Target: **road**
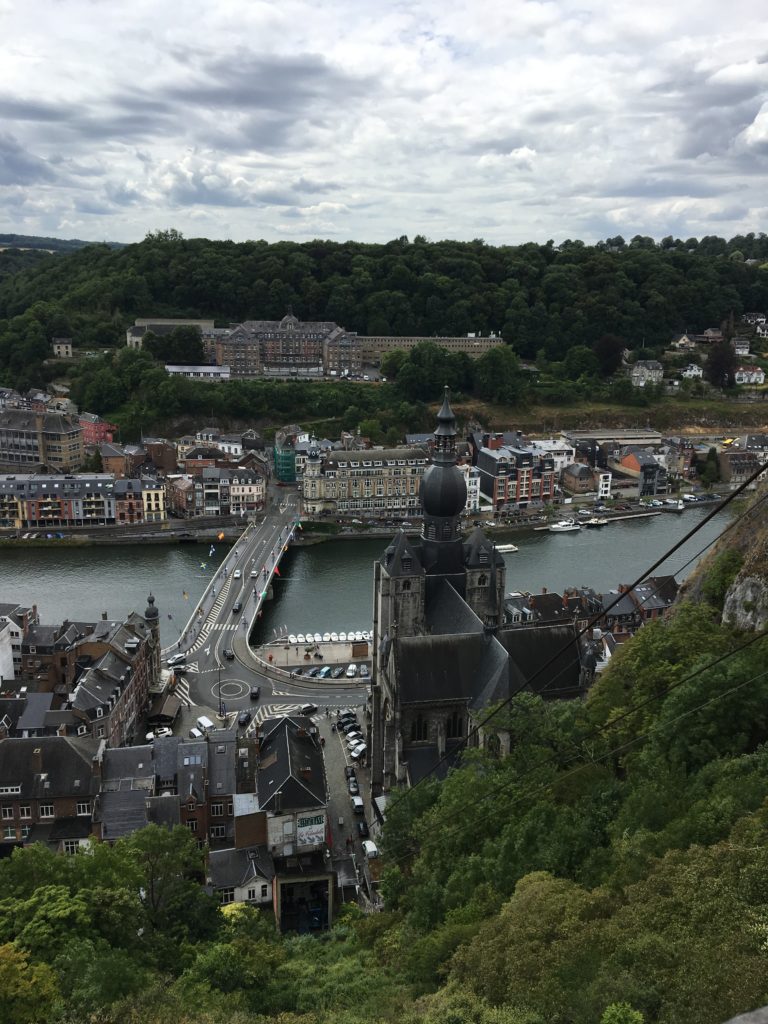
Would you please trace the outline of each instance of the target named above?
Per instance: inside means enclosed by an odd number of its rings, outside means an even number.
[[[254,714],[249,730],[268,717],[296,712],[306,703],[316,704],[320,709],[365,703],[369,687],[337,681],[276,682],[263,673],[248,644],[248,633],[254,622],[273,568],[291,537],[297,518],[298,496],[293,492],[276,495],[267,514],[260,523],[251,524],[230,551],[205,593],[192,620],[178,643],[164,652],[165,659],[176,652],[186,655],[186,665],[175,692],[190,709],[200,709],[193,715],[185,714],[181,721],[188,723],[199,714],[224,711],[227,727],[235,725],[238,711],[246,709]],[[261,691],[259,701],[250,700],[251,686],[259,686]],[[234,658],[225,657],[224,650],[232,651]],[[238,603],[242,606],[235,613],[234,608]]]

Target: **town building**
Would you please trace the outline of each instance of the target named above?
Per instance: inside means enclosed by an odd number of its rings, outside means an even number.
[[[614,491],[622,491],[627,497],[630,492],[634,495],[634,487],[622,488],[622,478],[630,483],[638,485],[638,497],[651,497],[661,494],[666,494],[668,486],[666,469],[650,451],[638,447],[632,446],[624,449],[618,456],[610,458],[609,462],[613,475],[612,487]]]
[[[82,430],[83,442],[84,446],[97,446],[107,442],[112,442],[119,428],[114,424],[104,420],[96,414],[84,412],[79,414],[78,419]]]
[[[117,480],[111,473],[56,476],[43,474],[17,474],[0,476],[0,526],[22,529],[42,528],[52,529],[107,526],[124,523],[163,522],[166,518],[164,487],[152,478]]]
[[[572,622],[526,628],[505,625],[506,566],[492,541],[477,527],[465,541],[461,533],[461,515],[467,499],[464,478],[456,463],[456,427],[447,392],[439,413],[433,460],[421,483],[423,523],[420,539],[412,540],[401,529],[374,566],[374,631],[370,735],[372,791],[375,797],[396,785],[412,785],[434,771],[440,777],[469,739],[497,750],[510,742],[503,729],[485,725],[479,734],[471,732],[471,721],[489,705],[499,703],[526,689],[548,697],[568,698],[582,695],[590,678]]]
[[[58,413],[27,411],[7,408],[0,413],[0,471],[16,471],[27,472],[42,468],[52,472],[65,473],[75,472],[82,464],[84,456],[82,429],[78,421]]]
[[[318,450],[313,449],[308,457],[302,479],[302,508],[309,514],[371,515],[402,518],[417,514],[420,506],[419,495],[420,483],[428,464],[427,452],[421,449],[374,449],[363,451],[330,451],[323,460]]]
[[[741,336],[734,336],[731,340],[731,345],[737,357],[745,357],[750,355],[750,342],[748,338]]]
[[[464,510],[467,515],[477,514],[480,510],[480,498],[481,494],[480,483],[480,472],[478,468],[468,463],[458,465],[464,476],[467,493],[467,498]]]
[[[102,442],[99,447],[99,452],[102,464],[102,468],[105,473],[111,474],[117,479],[135,476],[147,459],[147,453],[143,446],[130,444],[123,445],[113,442]]]
[[[259,811],[266,816],[266,845],[274,862],[273,899],[276,921],[281,931],[307,931],[328,929],[333,917],[334,876],[326,860],[327,838],[330,827],[327,815],[327,787],[323,754],[316,727],[310,719],[301,716],[268,719],[261,723],[256,738],[259,765],[255,795]],[[229,901],[230,893],[221,893],[222,902]]]
[[[630,378],[631,382],[634,387],[644,387],[649,384],[654,384],[661,383],[663,376],[663,367],[660,361],[654,360],[640,360],[633,364],[630,373]]]
[[[477,455],[477,468],[480,473],[480,492],[492,503],[494,510],[509,507],[525,508],[532,504],[541,504],[552,500],[555,494],[556,477],[554,457],[548,451],[539,449],[503,446],[495,448],[483,447]]]
[[[98,773],[94,762],[96,743],[68,737],[48,736],[31,738],[7,738],[0,742],[0,810],[2,833],[0,840],[0,855],[6,854],[13,848],[40,842],[60,853],[73,854],[86,844],[94,833],[92,821],[93,805],[99,786]]]
[[[527,446],[531,449],[534,454],[549,454],[553,460],[556,479],[559,480],[564,469],[574,462],[576,454],[574,447],[563,439],[532,439]]]

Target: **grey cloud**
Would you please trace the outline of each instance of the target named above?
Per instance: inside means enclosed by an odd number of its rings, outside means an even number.
[[[73,114],[73,107],[69,105],[6,96],[0,98],[0,116],[9,120],[47,122],[64,122]]]
[[[333,67],[320,55],[308,53],[291,56],[255,53],[241,50],[199,64],[205,76],[187,84],[168,87],[165,94],[184,101],[209,107],[244,111],[258,109],[297,113],[308,103],[325,100],[344,104],[351,98],[363,95],[371,90],[374,80],[349,75]]]
[[[30,153],[22,147],[14,137],[8,134],[1,134],[0,139],[0,185],[26,185],[38,183],[45,183],[54,181],[56,176],[46,161]]]
[[[122,184],[107,184],[105,191],[107,198],[114,204],[121,206],[129,206],[134,205],[144,199],[143,195],[135,189],[126,186]]]
[[[85,198],[77,198],[74,202],[74,209],[79,213],[90,215],[111,215],[114,211],[112,206],[96,200]]]
[[[710,197],[722,195],[732,190],[732,186],[709,179],[682,176],[678,178],[648,176],[648,177],[632,179],[624,182],[612,182],[606,186],[580,190],[581,194],[587,193],[609,197],[662,198],[670,196]]]

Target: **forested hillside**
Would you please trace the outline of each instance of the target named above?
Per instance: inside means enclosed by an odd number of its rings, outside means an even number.
[[[84,405],[92,411],[122,416],[125,426],[140,421],[150,430],[157,419],[154,376],[141,393],[123,388],[123,370],[108,357],[98,366],[44,366],[52,337],[72,336],[76,350],[110,350],[123,344],[125,327],[137,316],[211,317],[223,324],[248,318],[281,318],[290,306],[303,319],[327,319],[364,334],[434,335],[501,332],[517,358],[535,358],[547,377],[537,384],[536,400],[556,405],[586,397],[599,401],[648,402],[648,395],[633,394],[626,381],[610,383],[624,347],[640,349],[649,357],[678,331],[715,326],[753,310],[768,309],[768,236],[676,240],[612,239],[594,246],[573,242],[494,247],[479,241],[469,243],[398,239],[383,245],[318,241],[309,243],[223,242],[184,238],[172,231],[149,235],[142,243],[118,249],[93,244],[67,254],[7,253],[0,262],[0,384],[23,388],[40,385],[64,372],[75,381],[77,394],[99,392],[92,380],[100,376],[102,398]],[[429,353],[398,375],[398,385],[407,401],[421,401],[433,376],[479,398],[509,404],[522,400],[531,381],[520,379],[516,360],[495,353],[478,372],[464,356],[446,360]],[[186,404],[192,392],[172,388],[172,407]],[[32,265],[3,275],[3,268],[32,259]],[[295,415],[305,415],[300,401]],[[123,408],[130,397],[134,409]]]
[[[513,737],[510,756],[472,750],[443,783],[431,782],[392,799],[382,845],[386,910],[366,917],[346,907],[332,933],[318,937],[275,936],[268,920],[250,907],[222,913],[199,888],[201,856],[189,832],[149,829],[115,845],[65,859],[32,847],[0,863],[0,1021],[118,1024],[389,1024],[721,1024],[734,1014],[768,1002],[768,642],[763,633],[740,630],[721,614],[744,578],[765,572],[765,563],[744,562],[744,537],[765,549],[764,492],[739,523],[735,545],[724,544],[702,574],[696,601],[681,602],[670,619],[648,625],[618,653],[585,702],[546,703],[531,694],[517,696],[498,716]]]

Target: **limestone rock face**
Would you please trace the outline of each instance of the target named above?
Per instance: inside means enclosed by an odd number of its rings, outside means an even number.
[[[752,575],[738,577],[728,590],[723,609],[723,620],[730,623],[743,630],[750,631],[762,631],[768,623],[768,581],[764,578]]]

